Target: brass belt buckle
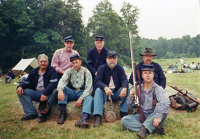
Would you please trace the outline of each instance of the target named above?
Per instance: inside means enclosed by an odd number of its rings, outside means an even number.
[[[80,91],[80,88],[79,88],[77,89],[76,90],[76,91]]]

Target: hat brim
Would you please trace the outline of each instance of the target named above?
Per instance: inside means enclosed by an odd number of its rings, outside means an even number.
[[[141,57],[142,56],[148,55],[157,56],[157,54],[149,53],[140,53]]]
[[[74,42],[74,40],[67,40],[64,42]]]

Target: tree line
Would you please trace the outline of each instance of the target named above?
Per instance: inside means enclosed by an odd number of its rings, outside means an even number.
[[[139,53],[143,52],[144,48],[149,47],[153,48],[158,55],[157,58],[162,58],[167,54],[169,59],[172,54],[190,54],[190,57],[194,51],[195,55],[199,57],[199,50],[197,50],[196,45],[198,41],[197,37],[195,39],[185,36],[181,39],[177,39],[167,40],[163,38],[159,38],[158,40],[153,40],[141,38],[138,34],[138,27],[136,23],[139,17],[139,9],[129,3],[124,2],[120,11],[121,15],[114,11],[111,3],[107,0],[103,0],[99,3],[96,6],[93,10],[93,16],[89,20],[86,26],[83,25],[82,16],[82,11],[83,7],[79,4],[78,0],[5,0],[0,3],[0,67],[5,74],[8,69],[14,67],[19,62],[21,58],[29,58],[36,57],[40,54],[44,53],[51,59],[55,50],[64,47],[63,38],[69,35],[73,36],[75,40],[75,44],[74,49],[78,51],[82,58],[84,64],[85,64],[88,50],[94,46],[95,36],[100,35],[104,36],[105,46],[107,49],[117,51],[119,58],[118,64],[123,65],[131,65],[130,53],[129,30],[135,36],[133,37],[135,60],[140,62],[142,59]]]
[[[199,34],[195,36],[197,37],[190,37],[190,35],[186,35],[181,38],[166,39],[161,37],[157,40],[142,38],[141,40],[141,44],[143,47],[144,48],[152,48],[157,55],[156,59],[175,59],[183,57],[189,58],[193,58],[200,57],[200,45],[199,47],[200,41],[200,34]]]

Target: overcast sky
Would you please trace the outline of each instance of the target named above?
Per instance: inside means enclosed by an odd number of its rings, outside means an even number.
[[[185,35],[191,35],[189,36],[194,37],[198,34],[200,34],[200,0],[109,0],[112,4],[114,9],[117,13],[121,15],[120,10],[122,8],[123,2],[128,2],[137,7],[140,11],[139,18],[137,23],[140,36],[145,38],[158,39],[159,37],[163,37],[168,39],[175,38],[180,38]],[[92,11],[101,0],[79,0],[79,2],[84,8],[82,12],[83,17],[83,21],[86,26],[87,23],[89,18],[92,17],[93,13]]]

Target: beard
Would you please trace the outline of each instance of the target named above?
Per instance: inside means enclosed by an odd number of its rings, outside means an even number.
[[[108,66],[112,68],[113,68],[117,65],[117,61],[116,63],[111,63],[107,62]]]

